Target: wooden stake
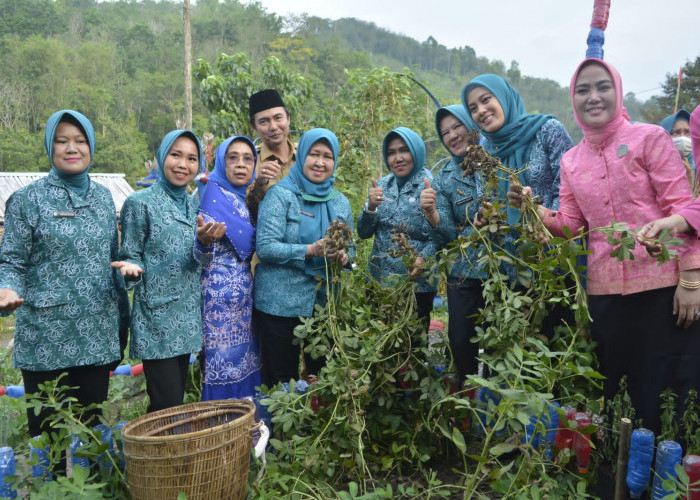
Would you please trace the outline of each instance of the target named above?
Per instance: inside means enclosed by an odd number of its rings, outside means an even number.
[[[188,129],[192,129],[192,66],[191,43],[190,12],[190,0],[183,0],[183,26],[184,38],[185,60],[184,76],[185,98],[185,107],[184,128]]]
[[[630,419],[626,418],[621,418],[620,425],[620,432],[617,465],[615,484],[615,500],[624,500],[628,498],[628,490],[626,482],[626,478],[628,466],[630,442],[632,429],[632,424]]]

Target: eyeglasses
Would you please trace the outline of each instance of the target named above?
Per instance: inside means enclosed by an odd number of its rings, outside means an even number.
[[[247,166],[253,166],[255,163],[255,158],[252,156],[245,156],[241,157],[237,155],[228,155],[225,160],[234,164],[238,164],[242,161],[243,164]]]

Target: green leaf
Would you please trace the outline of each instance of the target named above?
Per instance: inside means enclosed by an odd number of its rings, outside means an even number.
[[[460,431],[455,427],[452,432],[452,440],[461,452],[464,453],[466,452],[466,446],[465,442],[464,437]]]
[[[497,457],[505,453],[508,453],[514,450],[516,447],[515,445],[503,442],[505,443],[500,443],[494,446],[489,450],[491,455]]]

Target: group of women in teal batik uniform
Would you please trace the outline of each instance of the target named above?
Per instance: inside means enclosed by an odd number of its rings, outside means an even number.
[[[107,190],[90,180],[88,172],[96,144],[91,123],[77,111],[60,111],[47,122],[46,147],[52,169],[47,177],[16,192],[8,202],[4,237],[0,251],[0,311],[6,314],[18,309],[14,363],[21,368],[29,394],[64,370],[80,404],[105,401],[110,369],[121,359],[128,326],[131,330],[130,356],[143,360],[151,411],[183,403],[190,353],[203,351],[203,399],[251,396],[261,382],[272,384],[299,377],[300,348],[292,342],[294,328],[326,301],[326,288],[317,286],[333,262],[349,270],[352,253],[330,247],[325,233],[333,220],[354,227],[349,201],[334,186],[339,154],[338,138],[328,129],[313,129],[301,136],[295,162],[286,178],[271,188],[260,204],[258,220],[254,221],[244,193],[256,177],[257,153],[250,139],[240,136],[228,138],[217,148],[215,165],[201,203],[185,190],[199,170],[203,148],[192,130],[174,130],[165,136],[156,154],[160,178],[154,186],[130,195],[122,209],[122,243],[119,251],[114,205]],[[375,238],[368,264],[371,278],[386,286],[409,273],[401,260],[391,256],[393,231],[403,231],[416,251],[415,290],[419,316],[428,322],[436,289],[419,271],[440,247],[470,232],[483,195],[477,173],[464,175],[460,166],[475,129],[483,133],[486,149],[517,170],[550,209],[558,207],[559,159],[572,142],[554,117],[526,114],[520,96],[500,76],[482,75],[464,87],[463,104],[440,108],[436,115],[436,131],[452,159],[434,178],[425,168],[426,148],[421,136],[403,126],[387,133],[381,150],[390,174],[372,182],[367,202],[356,223],[360,238]],[[469,252],[450,271],[448,278],[449,340],[459,379],[476,372],[473,316],[483,304],[481,282],[485,275]],[[324,361],[304,358],[307,373],[318,373]],[[45,416],[29,417],[30,431],[39,434]],[[253,279],[250,261],[255,250],[260,260]],[[133,307],[130,316],[126,289],[134,289]]]

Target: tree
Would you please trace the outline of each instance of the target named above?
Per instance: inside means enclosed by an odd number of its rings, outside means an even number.
[[[208,63],[200,59],[194,67],[194,76],[198,81],[202,101],[211,114],[210,123],[214,133],[220,137],[226,137],[236,134],[251,135],[252,131],[249,124],[248,101],[250,95],[265,88],[274,88],[278,90],[290,112],[292,120],[292,128],[299,125],[300,110],[311,96],[311,83],[299,73],[290,72],[277,57],[272,56],[265,59],[258,68],[254,69],[250,60],[243,52],[232,55],[222,54],[216,60],[217,75]]]
[[[694,62],[689,61],[683,67],[683,76],[680,88],[680,93],[676,96],[678,85],[678,73],[670,74],[666,74],[666,80],[663,85],[662,94],[656,98],[651,99],[647,106],[644,107],[643,115],[646,120],[653,123],[657,123],[666,116],[672,113],[678,96],[678,102],[677,109],[686,109],[691,111],[700,104],[700,56],[697,56]]]
[[[398,73],[385,68],[353,69],[329,114],[331,128],[339,138],[341,154],[336,175],[337,187],[350,199],[353,213],[359,213],[365,200],[371,177],[378,178],[386,174],[381,149],[384,136],[391,130],[400,126],[408,126],[424,137],[435,137],[433,116],[435,108],[425,108],[427,97],[423,92],[408,76],[414,76],[409,72]]]

